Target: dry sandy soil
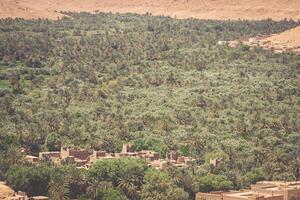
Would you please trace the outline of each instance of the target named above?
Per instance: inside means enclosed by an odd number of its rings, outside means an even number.
[[[300,54],[300,26],[297,27],[286,31],[285,31],[279,34],[270,35],[270,36],[259,35],[259,36],[241,40],[236,40],[225,42],[225,43],[221,41],[217,44],[221,45],[226,44],[230,47],[234,48],[238,47],[240,43],[242,43],[251,47],[260,47],[264,49],[274,50],[277,53],[282,53],[282,52],[290,50],[298,54]]]
[[[262,19],[271,18],[275,20],[279,20],[285,18],[300,19],[300,0],[0,0],[0,18],[7,17],[40,18],[50,18],[55,19],[62,16],[54,11],[93,11],[97,10],[106,12],[110,11],[115,12],[127,12],[144,13],[149,12],[155,15],[162,15],[160,14],[181,18],[188,18],[188,17],[212,19]]]
[[[4,182],[0,182],[0,200],[4,200],[8,198],[9,197],[13,197],[14,193],[15,193],[10,187],[6,186]]]
[[[283,32],[283,33],[272,36],[266,39],[266,41],[269,41],[270,45],[271,46],[276,49],[279,49],[283,47],[284,50],[288,49],[292,49],[292,50],[297,52],[300,53],[300,27],[296,27],[296,28]]]
[[[300,0],[0,0],[0,18],[12,17],[31,18],[47,18],[56,19],[63,16],[55,11],[87,11],[92,12],[96,10],[106,12],[110,11],[124,13],[128,12],[139,13],[144,13],[148,12],[157,15],[165,15],[180,18],[187,18],[191,17],[205,19],[248,19],[259,20],[269,18],[276,20],[280,20],[285,18],[299,20],[300,18]],[[278,35],[270,37],[269,40],[276,45],[280,45],[284,44],[294,48],[300,46],[300,29],[296,28]]]

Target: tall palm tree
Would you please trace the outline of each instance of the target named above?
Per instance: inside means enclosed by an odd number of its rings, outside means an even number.
[[[130,176],[126,176],[118,179],[118,183],[117,181],[118,186],[126,195],[128,197],[131,199],[135,199],[138,196],[140,188],[141,182],[141,178],[137,175],[132,175]]]
[[[56,180],[51,180],[49,184],[49,191],[48,189],[50,199],[53,200],[68,200],[69,198],[69,183],[67,181],[63,180],[55,179]]]
[[[104,189],[112,188],[113,187],[111,183],[111,182],[104,181],[100,181],[100,182],[92,180],[88,182],[88,186],[86,190],[88,196],[93,200],[99,199],[101,195],[101,191]]]

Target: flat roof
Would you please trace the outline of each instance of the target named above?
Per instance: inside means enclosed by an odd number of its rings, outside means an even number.
[[[30,155],[26,155],[25,158],[38,158],[38,157]]]
[[[253,196],[262,196],[266,197],[279,196],[283,196],[280,194],[276,194],[264,193],[263,191],[258,192],[250,190],[246,190],[248,191],[240,191],[224,193],[223,196],[237,197],[242,198],[247,198]]]
[[[238,197],[246,198],[250,196],[252,196],[256,193],[254,191],[250,191],[250,190],[248,191],[242,191],[230,192],[222,194],[225,196]]]

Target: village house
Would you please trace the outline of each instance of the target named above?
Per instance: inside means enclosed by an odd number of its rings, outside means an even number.
[[[48,200],[48,197],[44,196],[37,196],[33,197],[30,197],[29,200]]]
[[[222,159],[218,158],[210,158],[209,163],[211,166],[216,167],[219,165]]]
[[[171,151],[166,154],[166,158],[164,159],[159,159],[151,161],[150,166],[157,169],[162,169],[169,165],[171,165],[177,167],[186,167],[190,165],[195,162],[195,159],[189,158],[191,157],[179,156],[181,155],[177,152],[179,151]]]
[[[110,153],[103,151],[95,151],[95,150],[91,153],[87,150],[83,149],[79,150],[74,150],[67,148],[62,147],[60,151],[48,152],[40,152],[38,157],[33,156],[29,155],[25,156],[25,160],[30,163],[35,164],[43,160],[52,162],[56,164],[69,163],[73,163],[79,168],[90,168],[97,160],[110,159],[125,157],[141,159],[146,159],[151,167],[155,168],[160,169],[164,168],[168,163],[174,166],[179,167],[185,167],[191,164],[195,160],[188,157],[180,156],[177,151],[172,151],[166,155],[166,159],[160,159],[160,155],[158,152],[146,150],[138,151],[134,151],[132,144],[123,144],[122,151],[119,153]]]
[[[250,186],[252,187],[248,190],[230,191],[219,191],[208,193],[202,193],[200,192],[196,194],[196,200],[300,200],[300,181],[296,182],[292,182],[270,181],[262,181]]]
[[[26,155],[25,158],[26,161],[33,164],[37,164],[39,161],[39,157],[28,155]]]
[[[39,155],[39,160],[49,160],[55,163],[59,162],[60,156],[60,152],[58,151],[55,151],[51,152],[40,152]]]
[[[184,167],[192,164],[192,163],[196,160],[189,157],[181,156],[180,155],[178,151],[170,151],[166,156],[166,160],[170,162],[172,164],[177,167]]]

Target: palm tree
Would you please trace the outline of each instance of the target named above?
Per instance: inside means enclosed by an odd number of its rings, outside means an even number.
[[[49,193],[50,199],[55,200],[68,200],[69,198],[69,183],[67,181],[63,180],[55,179],[57,180],[51,180],[49,184]]]
[[[98,184],[91,184],[87,187],[86,191],[87,189],[87,194],[90,198],[94,200],[95,199],[96,199],[100,196],[100,192],[101,188]]]
[[[88,182],[88,186],[86,190],[88,196],[93,200],[99,199],[101,195],[101,191],[104,189],[108,189],[113,187],[112,186],[111,182],[104,181],[100,181],[100,182],[92,180]]]
[[[128,197],[131,199],[135,199],[138,196],[141,184],[142,178],[140,176],[136,175],[132,175],[130,176],[126,176],[118,179],[118,183],[117,181],[118,186],[126,195]]]

